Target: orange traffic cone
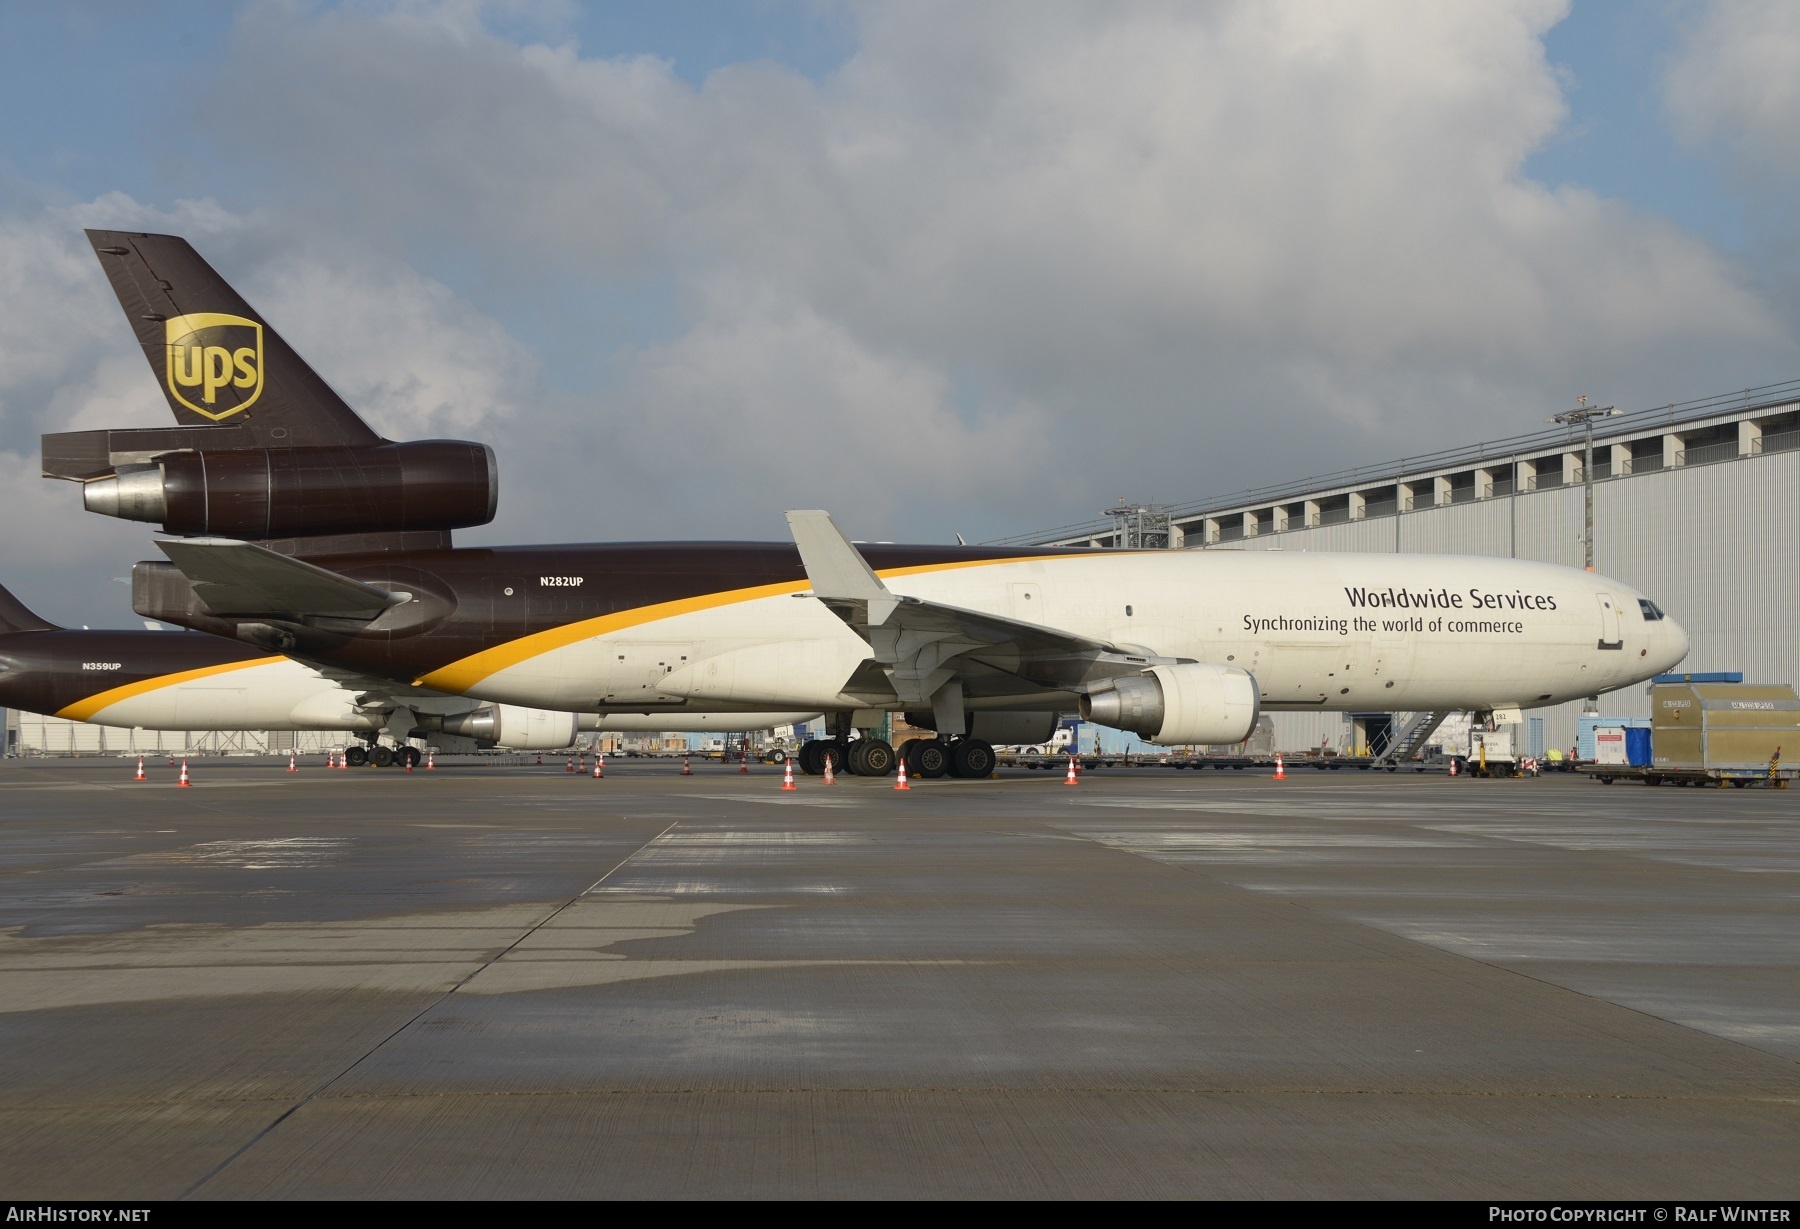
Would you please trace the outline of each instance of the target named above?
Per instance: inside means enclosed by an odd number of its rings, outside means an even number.
[[[1458,775],[1458,766],[1456,757],[1452,757],[1449,762],[1449,776],[1454,777]]]
[[[184,757],[181,762],[180,773],[177,783],[178,787],[191,787],[186,759]]]
[[[435,749],[428,749],[426,764],[425,766],[427,770],[435,770]]]
[[[1072,754],[1069,758],[1068,769],[1064,784],[1067,786],[1075,786],[1079,785],[1077,763],[1077,759]]]
[[[136,773],[133,779],[139,782],[144,782],[148,780],[144,768],[144,758],[140,756],[137,763]]]
[[[298,771],[297,766],[296,756],[294,752],[290,750],[290,759],[287,771],[293,773]]]
[[[536,759],[536,766],[542,766],[542,757],[541,753],[538,753]]]
[[[788,760],[785,765],[784,782],[781,788],[784,791],[792,791],[796,789],[793,777],[792,761]]]
[[[566,757],[565,772],[572,774],[574,771],[574,762],[573,757]]]
[[[603,779],[604,775],[604,760],[602,754],[597,752],[593,772],[593,779]]]
[[[409,774],[414,772],[414,757],[407,753],[407,748],[401,748],[400,755],[404,764],[404,771]]]
[[[828,752],[821,757],[823,764],[823,783],[827,785],[835,785],[834,765],[835,755]]]
[[[692,776],[691,765],[691,753],[684,753],[684,765],[681,775],[688,776]]]
[[[896,784],[893,788],[896,790],[911,790],[908,781],[904,757],[900,757],[899,761],[898,776]]]
[[[1285,772],[1282,756],[1278,753],[1276,756],[1276,771],[1273,778],[1275,780],[1286,780],[1287,776]]]
[[[740,774],[748,774],[750,754],[748,747],[744,747],[740,762]]]

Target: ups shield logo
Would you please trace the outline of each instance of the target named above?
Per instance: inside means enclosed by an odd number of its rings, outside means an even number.
[[[195,313],[168,319],[165,323],[167,386],[172,396],[185,407],[215,422],[243,411],[256,402],[263,388],[263,327],[257,322],[223,313]]]

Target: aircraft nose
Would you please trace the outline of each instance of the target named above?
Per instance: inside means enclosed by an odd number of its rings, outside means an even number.
[[[1687,657],[1690,646],[1689,637],[1682,626],[1672,619],[1666,617],[1657,624],[1657,642],[1653,650],[1659,663],[1657,673],[1669,673]]]

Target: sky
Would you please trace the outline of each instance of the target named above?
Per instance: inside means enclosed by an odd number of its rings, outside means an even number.
[[[41,432],[164,423],[165,405],[80,232],[88,225],[184,234],[374,426],[392,438],[461,437],[493,443],[501,463],[500,516],[465,544],[784,536],[786,508],[826,507],[861,540],[979,541],[1087,519],[1118,498],[1182,502],[1535,429],[1582,394],[1632,410],[1800,376],[1800,211],[1800,7],[1763,0],[1507,0],[1463,4],[1294,0],[1145,3],[534,2],[72,3],[0,5],[0,466],[0,583],[60,623],[129,627],[129,564],[154,555],[151,527],[81,513],[77,488],[37,476]]]

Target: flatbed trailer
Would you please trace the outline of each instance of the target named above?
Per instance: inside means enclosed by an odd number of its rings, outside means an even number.
[[[1134,752],[1130,753],[1082,753],[1078,757],[1083,771],[1108,768],[1166,768],[1204,770],[1210,768],[1220,770],[1275,769],[1275,755],[1188,755]],[[1290,755],[1283,753],[1280,758],[1285,768],[1290,771],[1309,766],[1320,771],[1356,768],[1361,770],[1382,769],[1393,772],[1404,766],[1420,773],[1432,768],[1444,770],[1443,761],[1399,763],[1377,761],[1374,757],[1300,754]],[[1045,755],[1011,753],[996,756],[1000,766],[1063,772],[1071,755],[1065,752]]]
[[[1640,766],[1609,764],[1581,764],[1576,771],[1609,785],[1617,781],[1634,781],[1653,786],[1667,784],[1685,786],[1700,786],[1748,788],[1754,786],[1784,789],[1800,770],[1789,768],[1750,767],[1746,768],[1711,768],[1687,766]]]

